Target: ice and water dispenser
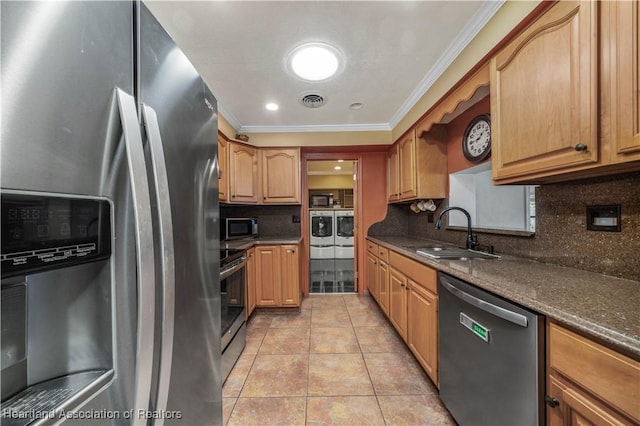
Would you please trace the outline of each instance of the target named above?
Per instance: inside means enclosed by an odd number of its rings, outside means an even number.
[[[112,315],[111,218],[111,204],[107,199],[37,193],[3,191],[1,195],[1,338],[0,342],[1,370],[1,421],[3,425],[20,425],[55,422],[54,416],[61,408],[74,409],[91,393],[107,384],[114,374]]]

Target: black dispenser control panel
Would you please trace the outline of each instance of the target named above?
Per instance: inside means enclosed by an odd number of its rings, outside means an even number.
[[[111,213],[110,204],[106,199],[96,198],[77,198],[64,196],[6,192],[0,193],[1,203],[1,272],[2,278],[70,266],[108,258],[111,253]]]

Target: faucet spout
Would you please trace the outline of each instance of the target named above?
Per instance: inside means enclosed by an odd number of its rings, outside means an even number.
[[[466,249],[475,249],[479,245],[477,241],[472,232],[471,217],[469,213],[464,209],[460,207],[453,206],[444,209],[440,214],[436,223],[435,229],[441,229],[442,225],[442,219],[443,215],[449,211],[456,210],[462,212],[466,216],[467,220],[467,232]]]

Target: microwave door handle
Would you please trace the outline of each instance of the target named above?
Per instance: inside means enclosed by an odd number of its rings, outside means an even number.
[[[155,269],[151,207],[142,140],[134,98],[117,87],[115,93],[117,98],[127,157],[127,164],[132,196],[135,227],[136,255],[138,294],[138,312],[136,360],[136,371],[134,397],[134,413],[148,410],[149,406],[153,367],[155,288]],[[144,417],[135,415],[132,424],[141,426],[146,424]]]
[[[162,285],[161,340],[159,344],[161,349],[158,372],[157,399],[153,405],[158,412],[166,412],[172,363],[175,305],[175,257],[169,188],[166,165],[157,115],[153,108],[142,104],[142,114],[150,152],[153,179],[157,209],[156,216],[159,224],[160,260],[160,265],[163,272],[160,278]],[[160,426],[165,422],[161,415],[153,424]]]

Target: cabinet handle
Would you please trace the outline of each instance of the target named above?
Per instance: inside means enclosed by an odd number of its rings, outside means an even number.
[[[552,408],[558,407],[560,403],[558,399],[547,395],[546,397],[545,395],[545,400],[546,404]]]
[[[586,151],[588,147],[584,144],[580,142],[581,143],[576,144],[574,148],[577,151]]]
[[[268,198],[265,196],[264,195],[263,200],[266,200]]]
[[[236,196],[237,195],[232,195],[232,198],[235,198]]]
[[[403,283],[400,284],[401,287],[405,287],[405,284]]]

